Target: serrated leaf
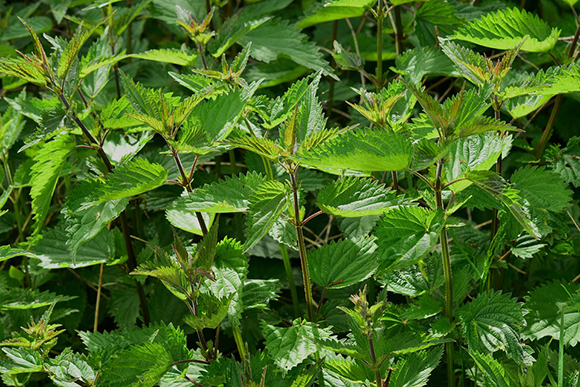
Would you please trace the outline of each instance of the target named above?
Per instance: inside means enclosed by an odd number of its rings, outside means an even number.
[[[321,70],[327,76],[335,77],[328,63],[322,57],[322,55],[313,42],[309,42],[307,37],[297,29],[290,25],[286,20],[274,19],[264,23],[254,30],[249,32],[239,40],[240,44],[245,45],[251,42],[252,46],[251,56],[256,59],[267,63],[281,57],[289,58],[298,64],[314,70]]]
[[[360,17],[377,1],[373,0],[332,0],[334,1],[325,2],[318,6],[315,5],[311,11],[295,25],[299,28],[305,28],[317,24],[325,22],[349,18]]]
[[[385,187],[376,180],[368,179],[362,179],[354,177],[347,177],[342,179],[336,180],[319,192],[318,196],[317,205],[326,213],[337,216],[346,217],[359,217],[373,215],[380,215],[384,213],[386,209],[396,207],[401,204],[401,200],[396,198],[396,193]]]
[[[163,166],[159,164],[149,162],[148,160],[141,158],[135,158],[114,169],[107,177],[101,188],[99,195],[99,202],[117,200],[141,194],[154,189],[164,184],[167,178],[167,172]]]
[[[287,187],[282,183],[275,181],[267,181],[258,187],[254,192],[249,201],[248,216],[246,222],[246,239],[244,250],[245,252],[255,246],[267,233],[287,206]]]
[[[209,184],[193,190],[189,195],[180,197],[170,205],[169,209],[193,212],[227,213],[244,212],[248,210],[249,200],[254,191],[263,183],[267,180],[265,177],[254,172],[243,175],[239,175],[230,177],[226,176],[224,180]]]
[[[225,142],[230,145],[251,151],[270,160],[276,161],[283,151],[283,148],[270,139],[257,137],[248,135],[248,136],[238,136],[230,138]]]
[[[6,291],[2,291],[0,294],[0,310],[27,310],[41,308],[49,306],[55,302],[66,301],[76,298],[76,296],[66,296],[58,295],[49,291],[42,291],[17,288],[13,288]]]
[[[499,157],[503,157],[511,148],[512,136],[504,136],[494,133],[485,133],[456,140],[451,146],[448,157],[444,164],[445,177],[448,182],[465,177],[466,173],[474,171],[487,171],[494,165]],[[449,188],[456,193],[468,187],[472,182],[464,180],[453,184]]]
[[[31,184],[32,210],[35,222],[34,231],[36,233],[41,229],[48,212],[54,191],[61,171],[69,154],[74,150],[75,144],[74,140],[69,136],[59,136],[53,141],[47,142],[34,157],[35,162],[31,169]]]
[[[99,376],[99,386],[112,387],[124,387],[128,386],[137,387],[152,387],[158,383],[161,378],[173,365],[174,359],[164,346],[158,343],[144,343],[139,345],[118,353],[114,360],[106,363]]]
[[[389,387],[421,387],[426,385],[433,370],[436,368],[440,361],[443,354],[443,348],[441,345],[439,348],[427,351],[422,351],[412,354],[397,362],[389,380]]]
[[[363,281],[371,276],[378,267],[375,238],[359,238],[352,240],[343,240],[326,244],[308,252],[308,263],[312,281],[318,285],[335,289],[347,287]]]
[[[557,175],[547,170],[543,167],[539,167],[533,168],[528,166],[519,169],[514,172],[510,179],[514,188],[518,190],[521,197],[527,200],[534,209],[558,212],[569,206],[573,193],[565,182]]]
[[[525,325],[523,305],[509,295],[499,292],[490,291],[480,294],[469,303],[462,306],[458,312],[461,323],[461,328],[470,351],[485,353],[491,353],[501,350],[518,362],[522,363],[525,358],[523,344],[520,339],[519,333]]]
[[[77,60],[77,56],[84,44],[105,20],[96,24],[87,30],[83,30],[82,25],[79,26],[72,37],[67,43],[63,51],[58,65],[57,74],[59,78],[64,79],[66,78],[75,60]]]
[[[149,50],[142,53],[127,55],[135,58],[159,62],[168,63],[189,67],[194,65],[197,55],[193,54],[183,51],[175,49],[152,49],[154,50]]]
[[[418,86],[425,75],[461,77],[461,75],[456,69],[452,61],[444,54],[439,50],[432,47],[420,47],[406,51],[396,58],[395,62],[396,64],[395,72],[406,74],[414,85]]]
[[[269,354],[277,365],[282,369],[288,371],[295,367],[303,361],[310,355],[317,351],[316,341],[330,339],[330,333],[326,330],[318,328],[317,324],[310,322],[303,322],[296,320],[290,328],[281,328],[263,323],[262,328],[266,342],[266,346]]]
[[[232,131],[245,105],[246,100],[249,96],[244,95],[243,90],[240,90],[219,95],[214,98],[206,100],[200,103],[195,110],[193,116],[205,130],[208,136],[211,141],[220,141],[226,138]]]
[[[413,149],[409,139],[401,134],[381,129],[361,129],[356,131],[350,131],[329,140],[316,147],[312,147],[309,152],[303,151],[297,154],[297,159],[315,168],[348,169],[364,171],[394,171],[407,169],[412,159]]]
[[[482,353],[470,351],[469,353],[477,366],[482,372],[485,382],[491,387],[510,387],[514,386],[505,370],[499,362],[494,358]]]
[[[567,182],[571,184],[575,187],[580,187],[580,137],[573,137],[568,140],[566,147],[562,149],[554,148],[548,150],[548,159],[550,162],[550,167],[554,172],[558,174]]]
[[[551,50],[557,41],[560,34],[560,30],[556,28],[552,28],[537,16],[517,8],[510,8],[485,15],[480,19],[472,21],[464,25],[455,31],[453,38],[477,44],[486,47],[505,50],[511,49],[519,44],[527,37],[526,41],[522,45],[521,50],[532,52],[543,52]]]
[[[580,286],[574,283],[568,283],[561,281],[553,281],[535,288],[525,297],[526,301],[524,305],[529,312],[526,316],[527,326],[523,336],[533,340],[538,340],[544,337],[551,337],[557,340],[563,340],[565,345],[576,346],[580,340],[580,318],[578,296],[576,296],[576,300],[571,299],[570,295],[577,295],[580,290]],[[564,310],[564,328],[563,326],[564,337],[560,338],[561,320],[561,314]]]
[[[442,212],[430,210],[426,208],[416,207],[403,207],[401,208],[388,210],[378,223],[376,230],[377,244],[381,253],[379,261],[381,271],[402,269],[416,263],[425,257],[436,246],[444,221]]]

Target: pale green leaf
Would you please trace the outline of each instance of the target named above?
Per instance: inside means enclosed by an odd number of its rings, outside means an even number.
[[[543,167],[539,167],[533,168],[528,166],[516,170],[512,175],[510,179],[514,188],[518,190],[520,196],[528,201],[535,210],[546,210],[556,212],[561,211],[569,206],[572,199],[573,192],[569,189],[567,184],[556,174],[547,170]]]
[[[482,373],[486,384],[491,387],[512,387],[514,386],[503,366],[495,359],[486,354],[470,351],[469,353]]]
[[[477,44],[486,47],[503,50],[508,50],[514,48],[519,44],[527,37],[526,41],[522,45],[521,50],[532,52],[546,52],[553,48],[557,41],[560,34],[560,30],[556,28],[552,28],[537,16],[517,8],[510,8],[485,15],[480,19],[472,21],[464,25],[454,32],[453,38]]]
[[[350,131],[329,140],[316,147],[312,147],[309,152],[303,151],[297,154],[298,160],[312,167],[318,168],[341,169],[349,169],[363,171],[394,171],[407,169],[412,159],[413,149],[408,138],[404,135],[382,129],[361,129],[356,131]]]
[[[233,177],[226,176],[224,180],[220,181],[195,189],[189,195],[180,197],[170,205],[169,210],[180,210],[192,212],[200,212],[223,213],[244,212],[248,210],[249,200],[254,191],[263,183],[267,180],[265,177],[254,172],[243,175],[231,176]]]
[[[168,63],[186,67],[193,66],[198,55],[188,53],[188,52],[175,49],[152,49],[154,50],[149,50],[142,53],[127,55],[135,58],[158,62]]]
[[[108,174],[99,194],[99,201],[103,202],[105,201],[116,200],[138,195],[154,189],[164,184],[167,178],[167,172],[163,166],[159,164],[149,162],[148,160],[140,158],[135,158],[123,164],[114,169],[112,173]]]
[[[349,177],[336,180],[319,192],[317,203],[320,208],[326,213],[337,216],[346,217],[359,217],[373,215],[380,215],[384,213],[386,209],[398,206],[402,201],[396,197],[396,193],[387,188],[376,180],[368,179],[362,179],[354,177]]]
[[[193,117],[206,132],[211,141],[220,141],[226,138],[234,128],[237,121],[242,111],[249,96],[245,95],[241,89],[236,91],[222,94],[204,101],[199,104],[193,113]]]
[[[426,385],[432,372],[438,365],[443,354],[443,346],[440,346],[439,348],[427,351],[422,351],[412,354],[397,362],[391,375],[389,382],[389,387],[421,387]]]
[[[317,24],[325,22],[349,18],[361,17],[372,5],[376,3],[376,0],[333,0],[324,2],[319,6],[315,6],[303,19],[298,22],[296,26],[299,28],[305,28]]]
[[[59,136],[54,140],[46,143],[34,157],[35,162],[31,168],[31,184],[32,210],[35,222],[34,229],[36,234],[42,227],[45,219],[48,213],[54,191],[61,171],[69,154],[74,150],[75,144],[74,139],[69,136]]]

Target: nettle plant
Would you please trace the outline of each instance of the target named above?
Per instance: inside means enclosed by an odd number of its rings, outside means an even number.
[[[0,157],[3,162],[0,228],[0,315],[2,319],[0,372],[5,385],[112,386],[389,386],[579,386],[580,284],[578,208],[571,186],[580,187],[580,141],[576,134],[575,101],[580,85],[576,50],[580,31],[573,0],[551,5],[545,16],[557,29],[531,12],[507,4],[352,0],[294,2],[290,0],[169,2],[155,1],[44,2],[0,6],[3,14],[0,71],[3,75]]]

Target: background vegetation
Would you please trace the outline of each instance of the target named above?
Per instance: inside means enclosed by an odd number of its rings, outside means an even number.
[[[580,293],[580,232],[577,188],[580,184],[580,139],[577,135],[580,85],[577,44],[580,31],[575,0],[499,1],[253,0],[168,0],[122,1],[47,0],[35,2],[3,2],[0,6],[0,71],[2,75],[0,137],[0,241],[0,371],[3,384],[13,386],[360,386],[580,386]]]

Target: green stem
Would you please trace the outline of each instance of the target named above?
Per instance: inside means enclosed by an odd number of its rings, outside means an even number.
[[[384,17],[383,12],[383,4],[382,0],[379,0],[378,4],[377,13],[377,58],[376,77],[376,88],[378,92],[382,86],[382,75],[383,77],[382,60],[383,26],[383,21]]]
[[[304,239],[302,221],[300,217],[300,208],[298,196],[298,191],[297,176],[298,166],[292,171],[290,171],[290,176],[294,206],[294,223],[297,235],[299,252],[304,286],[305,296],[307,307],[307,315],[309,321],[314,321],[314,315],[312,293],[310,276]]]
[[[290,289],[294,312],[295,316],[298,316],[300,312],[298,295],[290,260],[286,246],[281,243],[279,244],[283,261],[285,271]],[[274,180],[273,170],[271,164],[269,160],[262,156],[262,160],[264,164],[267,178],[271,181]]]
[[[562,309],[561,313],[560,326],[559,347],[558,370],[558,387],[563,387],[564,377],[564,336],[565,332],[564,327],[564,309]]]
[[[245,351],[245,346],[242,337],[241,332],[238,325],[234,324],[232,324],[232,328],[233,334],[237,349],[240,356],[241,362],[246,365],[246,361],[247,357]]]
[[[395,31],[396,55],[398,56],[401,54],[402,50],[403,31],[401,15],[400,6],[394,6]]]
[[[498,229],[499,222],[498,213],[498,209],[493,208],[492,213],[492,220],[490,236],[490,242],[493,241]],[[496,173],[500,176],[502,175],[503,165],[502,154],[500,154],[498,159],[496,163]],[[500,109],[498,104],[497,97],[495,97],[494,111],[495,119],[500,120]],[[503,137],[503,132],[502,135]]]
[[[444,226],[440,234],[441,249],[444,273],[445,289],[445,316],[451,321],[453,321],[453,297],[452,274],[449,247],[447,237],[447,228]],[[455,387],[454,355],[454,348],[453,343],[446,343],[447,365],[447,369],[448,387]],[[442,189],[441,178],[443,166],[443,159],[440,159],[438,163],[436,177],[435,187],[435,192],[437,207],[439,210],[444,211],[442,196]]]

